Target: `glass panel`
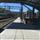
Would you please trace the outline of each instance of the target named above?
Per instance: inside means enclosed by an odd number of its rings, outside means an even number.
[[[3,18],[1,19],[6,18],[13,18],[13,19],[17,18],[20,14],[21,4],[19,3],[0,3],[0,18]],[[4,15],[6,16],[1,16]]]
[[[31,23],[30,24],[33,22],[29,22],[32,20],[33,12],[33,7],[26,5],[23,6],[24,18],[24,19],[27,24]],[[28,20],[29,20],[29,21],[28,22]]]
[[[40,20],[40,11],[35,8],[34,12],[35,14],[36,19],[39,24]]]
[[[31,26],[30,26],[28,25],[36,24],[36,26],[39,22],[40,24],[40,11],[35,8],[34,9],[33,11],[33,7],[25,4],[20,5],[22,4],[20,3],[0,3],[0,20],[3,20],[4,18],[3,24],[5,24],[5,25],[10,22],[10,19],[12,21],[12,25],[8,25],[10,26],[6,28],[20,28],[18,29],[22,28],[26,28],[25,29],[29,27],[30,29],[31,27]],[[32,26],[32,29],[33,28],[35,28],[35,26]],[[1,25],[0,28],[3,28],[1,26],[3,25]],[[5,20],[6,18],[6,22]],[[22,9],[21,10],[21,8],[22,8]]]
[[[21,7],[20,3],[0,3],[0,8],[5,8],[11,10],[9,11],[14,11],[19,12]]]

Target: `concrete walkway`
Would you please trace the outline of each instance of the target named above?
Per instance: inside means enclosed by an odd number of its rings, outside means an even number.
[[[0,40],[40,40],[40,31],[34,30],[28,30],[16,29],[6,29],[1,33],[0,34]]]
[[[40,28],[38,25],[26,24],[25,25],[24,20],[22,24],[21,21],[20,17],[17,18],[12,22],[13,23],[9,25],[5,28],[8,29],[35,29],[39,30]]]
[[[0,40],[40,40],[40,30],[33,30],[21,29],[5,29],[4,31],[0,33]],[[19,16],[17,19],[12,22],[20,23],[21,22]]]
[[[19,16],[17,19],[12,22],[16,23],[21,23],[21,20]]]

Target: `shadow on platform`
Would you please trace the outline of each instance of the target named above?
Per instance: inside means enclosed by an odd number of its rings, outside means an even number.
[[[8,27],[7,29],[31,29],[36,30],[40,30],[40,25],[39,24],[33,25],[35,24],[29,24],[17,23],[13,23],[9,26]]]

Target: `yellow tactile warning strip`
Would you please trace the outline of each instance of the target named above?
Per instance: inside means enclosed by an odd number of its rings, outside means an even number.
[[[40,40],[40,31],[34,30],[25,30],[19,29],[21,30],[17,29],[6,29],[1,33],[0,34],[0,40]]]

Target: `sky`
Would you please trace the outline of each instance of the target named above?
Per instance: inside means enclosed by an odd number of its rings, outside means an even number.
[[[7,10],[8,8],[8,11],[10,6],[10,11],[19,12],[20,12],[21,6],[21,4],[19,3],[0,3],[0,8],[6,8],[4,7],[5,5]],[[23,8],[23,12],[26,12],[28,9],[29,7],[32,11],[33,7],[26,5],[28,7],[27,9],[24,5]],[[35,9],[35,13],[36,12],[39,10]]]

